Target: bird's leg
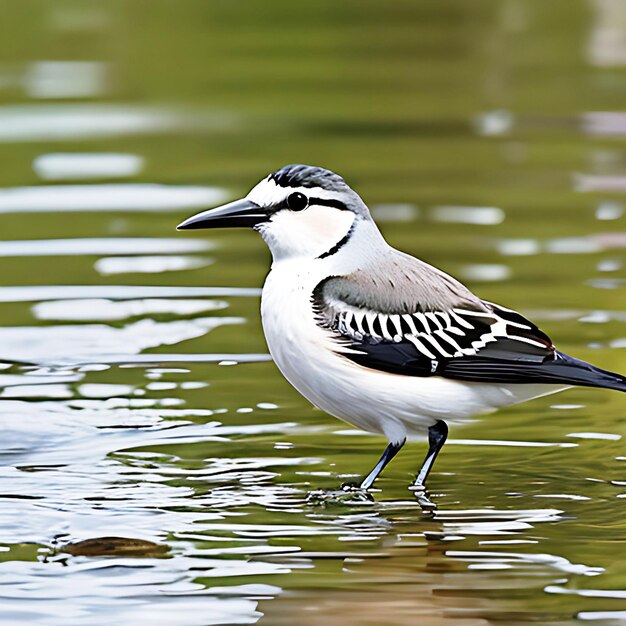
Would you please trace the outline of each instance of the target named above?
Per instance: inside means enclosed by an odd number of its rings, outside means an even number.
[[[416,495],[418,502],[423,509],[433,510],[437,507],[430,500],[426,494],[425,487],[425,483],[437,457],[447,438],[448,432],[448,428],[445,422],[440,420],[430,427],[428,433],[429,448],[426,457],[414,483],[410,488]]]
[[[367,491],[373,484],[376,479],[387,465],[391,461],[404,445],[405,441],[404,438],[402,441],[389,443],[376,465],[361,483],[346,483],[342,485],[340,491],[325,492],[321,491],[315,491],[310,493],[307,499],[308,503],[316,505],[331,502],[374,502],[373,496]]]
[[[360,489],[365,490],[369,489],[382,471],[400,450],[403,446],[406,440],[404,439],[399,442],[390,442],[383,453],[376,465],[368,475],[362,482],[359,487]]]

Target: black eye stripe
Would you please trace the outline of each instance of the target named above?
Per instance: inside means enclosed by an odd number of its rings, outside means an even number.
[[[316,205],[327,206],[339,209],[340,210],[350,210],[344,203],[338,200],[334,199],[321,198],[311,197],[309,200],[309,205]]]
[[[279,210],[282,208],[287,208],[291,210],[299,211],[312,205],[325,206],[332,207],[341,210],[350,211],[347,205],[336,199],[313,197],[307,197],[297,192],[292,193],[283,202],[277,205],[274,205],[273,211]],[[298,208],[296,204],[292,202],[292,197],[297,195],[301,196],[307,201],[307,205],[302,204],[302,208]]]

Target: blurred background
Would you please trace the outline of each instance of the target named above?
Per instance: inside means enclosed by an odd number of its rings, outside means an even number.
[[[624,396],[581,388],[503,411],[454,431],[429,483],[440,510],[434,518],[424,518],[406,488],[425,451],[414,443],[387,470],[373,504],[313,506],[305,502],[309,490],[329,489],[368,471],[385,445],[313,409],[284,382],[267,355],[258,313],[260,287],[271,260],[262,240],[252,232],[177,233],[174,228],[186,215],[244,195],[260,178],[288,163],[310,163],[336,170],[363,196],[390,243],[447,270],[485,298],[529,314],[564,350],[608,369],[626,371],[626,3],[622,0],[510,0],[261,2],[250,0],[24,0],[3,3],[0,24],[0,360],[0,583],[0,624],[153,624],[157,625],[262,624],[415,624],[617,623],[626,620],[625,518],[626,466]]]

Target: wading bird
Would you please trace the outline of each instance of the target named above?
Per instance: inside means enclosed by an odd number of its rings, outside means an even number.
[[[310,402],[332,415],[366,431],[384,435],[389,443],[379,461],[358,487],[367,491],[381,472],[409,438],[428,436],[429,450],[412,488],[423,508],[434,508],[425,491],[425,481],[448,434],[447,424],[577,385],[626,391],[626,378],[566,355],[555,348],[548,336],[517,312],[480,299],[458,281],[426,263],[391,247],[384,239],[361,198],[338,175],[324,168],[291,164],[269,175],[254,187],[245,198],[194,216],[179,224],[179,230],[249,226],[260,233],[270,249],[274,260],[263,288],[261,310],[263,327],[270,353],[285,378]]]

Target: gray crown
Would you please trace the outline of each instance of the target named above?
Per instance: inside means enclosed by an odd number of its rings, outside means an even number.
[[[269,175],[269,179],[274,180],[280,187],[291,187],[320,188],[331,191],[345,191],[348,186],[341,176],[327,169],[314,166],[299,164],[292,164],[284,167]]]

